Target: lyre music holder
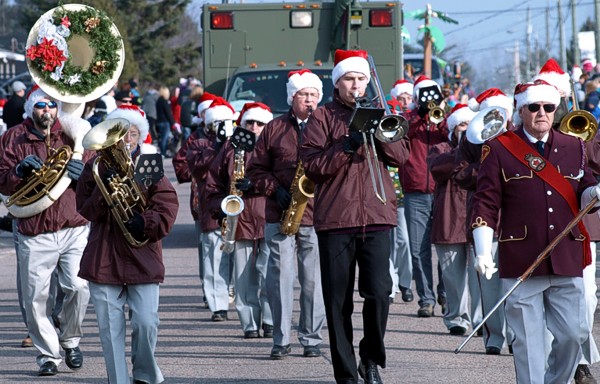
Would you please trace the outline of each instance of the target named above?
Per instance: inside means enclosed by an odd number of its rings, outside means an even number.
[[[155,184],[163,177],[164,173],[162,158],[161,154],[141,154],[137,162],[134,174],[134,179],[139,185],[143,185],[146,187]]]
[[[350,119],[349,126],[350,131],[364,132],[370,134],[374,134],[376,131],[385,113],[385,109],[375,108],[359,107],[354,109],[353,113]]]
[[[254,132],[248,130],[238,126],[235,130],[230,140],[233,147],[237,150],[246,151],[244,152],[249,152],[253,150],[256,143],[256,136]]]

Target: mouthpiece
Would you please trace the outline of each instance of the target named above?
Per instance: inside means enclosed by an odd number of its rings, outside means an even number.
[[[356,90],[353,94],[354,98],[358,98],[359,96],[359,92],[357,91]]]

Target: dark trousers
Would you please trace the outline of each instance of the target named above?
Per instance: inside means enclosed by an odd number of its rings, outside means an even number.
[[[359,345],[359,357],[365,362],[372,362],[384,368],[386,359],[384,340],[389,308],[388,298],[391,293],[392,282],[389,272],[390,238],[389,230],[354,234],[339,234],[317,233],[319,246],[323,293],[329,332],[330,346],[335,379],[337,383],[358,383],[357,366],[353,344],[353,329],[352,322],[354,285],[357,264],[359,268],[358,291],[364,302],[362,313],[363,319],[364,336]]]

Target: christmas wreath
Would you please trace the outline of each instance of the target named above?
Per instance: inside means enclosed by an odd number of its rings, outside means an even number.
[[[50,16],[38,20],[39,27],[35,39],[27,49],[26,56],[30,61],[30,70],[35,71],[37,76],[62,93],[67,93],[85,95],[89,94],[110,80],[118,69],[121,58],[122,42],[121,38],[113,24],[106,14],[90,7],[73,8],[69,9],[65,6],[58,6]],[[76,64],[69,49],[69,43],[74,39],[84,39],[89,47],[90,54],[89,63],[83,66]]]

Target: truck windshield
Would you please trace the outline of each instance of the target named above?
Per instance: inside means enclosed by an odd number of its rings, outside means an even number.
[[[248,102],[261,102],[269,106],[272,112],[276,115],[284,114],[288,111],[290,107],[287,103],[287,93],[286,88],[288,69],[284,70],[256,71],[238,73],[233,76],[230,83],[228,93],[226,98],[237,111],[241,110],[244,104]],[[312,71],[319,76],[323,83],[323,92],[324,96],[319,106],[332,100],[333,90],[333,86],[331,78],[331,69],[313,69]]]

